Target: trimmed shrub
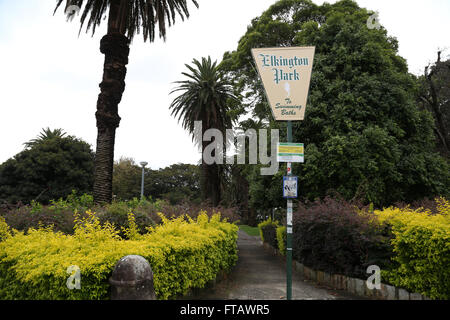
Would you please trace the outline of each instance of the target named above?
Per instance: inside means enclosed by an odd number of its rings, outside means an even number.
[[[7,239],[11,236],[11,229],[7,224],[4,218],[0,216],[0,242],[1,242]]]
[[[367,278],[366,270],[369,265],[378,265],[381,269],[388,265],[393,254],[389,243],[391,236],[388,226],[372,223],[373,215],[359,211],[354,207],[345,201],[326,198],[322,201],[315,201],[311,206],[307,207],[300,203],[298,209],[293,218],[293,258],[307,266],[314,269],[337,274],[343,274],[354,277]]]
[[[53,230],[69,234],[73,233],[74,224],[73,217],[73,210],[70,208],[56,208],[52,206],[39,206],[36,205],[32,206],[24,206],[4,213],[4,218],[9,226],[20,231],[27,233],[29,229],[49,226],[53,226]]]
[[[262,241],[267,243],[273,247],[278,248],[277,236],[276,232],[276,228],[279,226],[278,221],[272,221],[270,217],[269,219],[258,224],[258,227],[260,231],[260,234]]]
[[[134,209],[124,202],[114,202],[105,207],[99,208],[97,216],[99,219],[102,225],[109,223],[113,224],[115,228],[119,231],[119,237],[126,238],[125,234],[123,230],[129,228],[129,213],[132,212],[137,227],[137,231],[142,234],[145,233],[146,229],[147,228],[155,225],[155,223],[148,214],[139,209]],[[156,212],[154,216],[157,216]],[[160,220],[159,216],[157,220]]]
[[[277,239],[278,249],[282,255],[285,255],[286,253],[286,230],[286,226],[281,226],[276,228],[276,233]]]
[[[31,299],[35,300],[46,299],[52,300],[69,299],[110,299],[110,287],[108,282],[117,261],[125,255],[140,255],[148,260],[154,273],[154,284],[158,299],[168,299],[184,294],[191,288],[201,288],[221,270],[228,270],[237,262],[237,226],[221,220],[219,213],[209,218],[203,211],[196,219],[180,217],[176,219],[168,219],[161,215],[162,224],[149,229],[144,236],[136,232],[136,225],[131,222],[127,234],[131,240],[123,240],[118,235],[118,231],[108,222],[102,225],[94,213],[87,212],[85,217],[77,216],[75,220],[75,230],[73,235],[66,235],[60,232],[55,232],[49,227],[29,230],[28,234],[17,232],[0,242],[0,299]],[[67,268],[74,264],[81,269],[81,290],[70,290],[65,286],[68,278]],[[2,222],[0,220],[0,230],[4,229]]]
[[[402,209],[392,207],[381,211],[377,210],[375,213],[381,223],[387,223],[392,226],[394,237],[391,242],[395,253],[393,260],[395,267],[382,271],[382,278],[396,286],[402,287],[413,292],[417,292],[434,299],[450,299],[450,203],[442,198],[436,200],[437,214],[433,214],[429,209],[418,209],[414,210],[407,207]]]

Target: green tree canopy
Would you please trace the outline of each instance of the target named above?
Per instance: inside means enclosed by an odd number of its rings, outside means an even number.
[[[93,178],[94,154],[89,144],[73,136],[65,136],[61,129],[53,130],[47,129],[42,132],[40,136],[26,143],[26,149],[0,165],[0,199],[15,203],[19,201],[28,203],[35,199],[42,203],[47,203],[52,199],[57,199],[71,194],[72,190],[76,190],[79,194],[92,192]]]
[[[149,168],[144,168],[144,196],[156,199],[165,199],[169,201],[173,204],[177,204],[184,200],[189,201],[198,201],[200,198],[199,175],[199,166],[188,164],[180,164],[172,165],[168,167],[157,170],[152,170]],[[142,173],[142,167],[136,164],[134,159],[122,157],[119,161],[116,161],[114,165],[113,182],[113,193],[118,200],[129,200],[140,196]]]
[[[379,206],[387,205],[399,200],[408,201],[424,197],[448,193],[450,183],[449,164],[434,151],[433,120],[429,112],[418,107],[415,99],[418,88],[416,78],[408,72],[406,61],[398,55],[398,44],[396,39],[387,35],[386,29],[367,29],[367,21],[372,12],[359,7],[354,1],[345,0],[332,4],[325,3],[319,6],[308,0],[281,0],[274,4],[259,17],[254,19],[234,52],[225,53],[222,66],[238,84],[238,89],[245,97],[244,104],[253,116],[269,122],[269,126],[281,128],[281,140],[286,130],[285,123],[274,123],[251,54],[251,49],[258,47],[301,46],[316,46],[316,51],[309,98],[304,121],[294,123],[294,141],[305,143],[305,164],[294,166],[294,174],[299,176],[300,196],[309,199],[324,196],[331,192],[338,192],[348,199],[360,198]],[[270,182],[274,177],[254,177],[260,186],[273,186],[274,192],[267,190],[266,194],[281,194],[281,180],[276,183]]]

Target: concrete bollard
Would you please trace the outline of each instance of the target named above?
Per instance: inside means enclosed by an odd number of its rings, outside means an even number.
[[[153,277],[153,273],[150,265],[146,259],[141,256],[135,255],[130,255],[122,258],[117,262],[113,271],[112,276],[109,281],[111,285],[111,300],[156,300],[156,295],[154,290]]]

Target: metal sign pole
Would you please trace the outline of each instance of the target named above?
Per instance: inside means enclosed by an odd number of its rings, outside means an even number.
[[[292,199],[287,199],[287,226],[286,230],[287,232],[286,238],[287,242],[286,247],[286,255],[287,277],[287,300],[292,300]],[[292,142],[292,122],[288,120],[287,125],[287,134],[288,142]],[[291,162],[287,162],[287,175],[290,176],[292,175],[292,171]]]

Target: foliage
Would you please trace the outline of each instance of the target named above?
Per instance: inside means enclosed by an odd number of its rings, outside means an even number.
[[[22,202],[28,204],[35,200],[45,204],[49,203],[50,199],[57,199],[69,195],[73,189],[80,193],[91,192],[93,182],[93,161],[94,155],[89,144],[73,136],[66,136],[55,134],[36,139],[24,150],[0,165],[0,198],[12,203]]]
[[[65,235],[47,228],[32,229],[27,235],[20,232],[0,243],[0,299],[31,299],[35,300],[48,299],[109,299],[109,285],[108,280],[117,261],[124,256],[133,254],[142,256],[148,260],[154,273],[154,285],[158,299],[168,299],[187,292],[190,288],[201,287],[214,278],[220,270],[229,270],[237,261],[237,226],[220,220],[220,214],[213,215],[210,219],[204,212],[200,213],[196,219],[180,217],[172,220],[161,216],[163,224],[150,229],[145,235],[133,237],[134,240],[122,240],[118,235],[118,231],[109,223],[102,225],[94,213],[88,211],[85,217],[77,216],[74,235]],[[68,275],[65,270],[74,264],[81,269],[81,290],[69,290],[66,286]]]
[[[448,299],[450,295],[449,287],[450,279],[450,202],[443,198],[435,198],[435,212],[425,208],[412,209],[408,206],[400,208],[391,207],[381,210],[373,210],[371,206],[361,209],[342,200],[337,200],[326,197],[323,201],[318,200],[307,205],[300,204],[293,221],[293,258],[309,267],[334,274],[342,274],[363,279],[367,278],[366,270],[369,265],[376,265],[380,267],[382,275],[382,282],[404,288],[412,292],[417,292],[434,299]],[[260,224],[260,231],[264,241],[279,249],[283,255],[285,251],[286,229],[270,219]],[[273,243],[272,234],[275,229],[277,239],[277,243]]]
[[[314,202],[307,206],[300,204],[293,218],[293,258],[309,267],[331,273],[338,274],[344,274],[349,276],[363,278],[367,277],[366,270],[369,265],[377,265],[382,269],[389,265],[393,253],[390,245],[391,235],[389,231],[389,226],[374,224],[370,213],[360,212],[357,208],[342,200],[337,200],[327,197],[323,201],[319,200]]]
[[[115,200],[129,200],[140,195],[142,169],[135,163],[134,159],[121,157],[119,161],[114,162],[113,173],[113,186],[112,184],[113,195],[115,196]],[[146,184],[143,190],[148,192]],[[143,179],[145,183],[148,183],[147,179]]]
[[[1,242],[7,239],[11,236],[11,229],[6,222],[4,218],[5,217],[0,216],[0,242]]]
[[[235,208],[211,207],[205,204],[185,203],[177,205],[172,205],[168,202],[164,200],[158,200],[154,201],[145,197],[141,199],[134,198],[129,201],[114,201],[110,204],[102,206],[94,205],[92,195],[84,194],[79,196],[73,191],[66,199],[50,200],[50,205],[43,205],[38,202],[34,202],[30,205],[16,207],[5,209],[0,215],[4,217],[8,225],[16,229],[27,233],[30,228],[48,227],[51,226],[55,231],[59,231],[65,234],[73,234],[73,230],[75,223],[73,217],[73,212],[84,212],[88,210],[93,210],[97,212],[97,216],[101,224],[109,223],[114,225],[119,232],[119,236],[125,239],[128,237],[124,232],[124,229],[129,228],[129,213],[133,213],[134,221],[136,225],[137,231],[141,234],[145,233],[146,228],[162,222],[158,212],[165,212],[168,217],[179,217],[187,214],[195,218],[200,211],[204,210],[210,217],[218,212],[230,222],[237,222],[240,218],[237,214]]]
[[[189,201],[198,202],[200,187],[199,188],[200,178],[199,167],[195,165],[178,163],[158,170],[144,169],[144,196],[150,197],[154,199],[166,199],[173,205],[179,204],[184,201]],[[122,158],[114,163],[113,180],[113,192],[116,200],[131,200],[140,195],[141,190],[142,168],[137,165],[133,159],[129,158]]]
[[[276,228],[277,246],[277,247],[279,251],[282,255],[286,255],[286,226],[280,226]]]
[[[50,200],[50,205],[43,205],[36,201],[32,201],[30,205],[22,206],[8,210],[0,214],[4,216],[6,223],[15,229],[26,232],[33,227],[35,229],[41,226],[46,227],[51,226],[55,231],[59,231],[68,234],[72,234],[74,226],[73,213],[76,212],[84,212],[93,207],[93,199],[91,195],[85,194],[78,196],[74,189],[65,199],[61,198],[57,200]]]
[[[155,199],[166,199],[173,205],[181,204],[184,201],[195,202],[200,203],[200,167],[197,165],[178,163],[180,164],[174,164],[168,167],[157,170],[149,170],[145,178],[145,183],[144,194],[150,196]]]
[[[305,143],[306,164],[293,166],[293,172],[299,176],[299,184],[303,186],[299,191],[300,198],[311,200],[338,192],[348,200],[359,198],[378,207],[390,205],[398,201],[410,202],[424,197],[445,196],[450,190],[450,164],[435,152],[434,122],[430,113],[417,105],[416,97],[418,88],[417,78],[408,73],[406,61],[398,55],[398,42],[394,37],[389,37],[386,29],[368,29],[365,24],[372,12],[359,7],[355,1],[344,0],[331,4],[317,5],[308,0],[279,0],[260,16],[252,20],[235,51],[225,53],[221,67],[236,84],[236,91],[244,96],[242,111],[251,111],[251,117],[266,123],[266,128],[279,128],[281,133],[280,140],[285,139],[286,124],[273,121],[261,82],[254,67],[251,49],[261,47],[300,46],[315,46],[316,52],[311,81],[308,105],[304,121],[293,125],[293,140]],[[272,195],[279,194],[281,180],[270,184],[271,177],[262,177],[252,174],[248,178],[250,186],[251,205],[259,209],[270,209],[280,204]],[[264,194],[257,191],[264,188]]]
[[[385,222],[392,226],[392,233],[396,236],[392,240],[392,246],[395,253],[393,259],[397,267],[382,271],[382,277],[387,279],[391,283],[397,286],[403,287],[413,292],[417,292],[434,299],[450,299],[450,202],[442,198],[436,199],[438,214],[431,214],[429,210],[419,209],[413,210],[409,208],[400,209],[391,207],[383,210],[376,210],[375,213],[381,223]]]
[[[48,126],[47,129],[42,129],[42,131],[39,136],[25,143],[24,142],[25,148],[31,148],[45,141],[45,140],[49,140],[55,138],[63,138],[66,134],[63,129],[57,129],[51,130]]]
[[[156,26],[159,26],[159,36],[165,40],[167,27],[175,23],[175,19],[178,14],[182,20],[189,17],[189,13],[186,0],[174,0],[154,1],[145,3],[135,0],[127,2],[124,9],[121,3],[120,8],[125,12],[120,12],[123,17],[125,30],[121,30],[131,41],[136,34],[142,33],[144,41],[154,42]],[[111,5],[111,0],[104,1],[94,0],[66,0],[65,8],[74,4],[82,8],[83,6],[80,22],[80,32],[87,18],[86,32],[91,29],[93,35],[97,28],[102,22],[106,18],[106,14]],[[65,0],[57,0],[55,13],[64,1]],[[198,7],[197,0],[192,0],[193,4]]]
[[[260,236],[263,242],[266,242],[272,246],[272,247],[276,248],[278,247],[276,229],[277,229],[279,225],[278,221],[273,221],[270,217],[269,219],[258,224],[258,227],[260,231]]]
[[[155,225],[156,208],[148,206],[145,206],[147,210],[143,211],[139,205],[133,208],[126,202],[116,202],[114,201],[110,204],[108,204],[101,208],[98,208],[98,218],[101,224],[111,223],[118,230],[121,237],[127,239],[129,235],[126,230],[130,228],[141,234],[145,232],[146,228],[150,227]],[[132,226],[130,223],[130,213],[133,213]]]
[[[424,75],[418,78],[420,86],[417,98],[420,104],[432,114],[435,124],[434,130],[436,137],[438,149],[442,154],[448,158],[450,158],[450,59],[441,62],[441,57],[442,51],[438,51],[438,59],[432,66],[428,65],[425,69]]]

